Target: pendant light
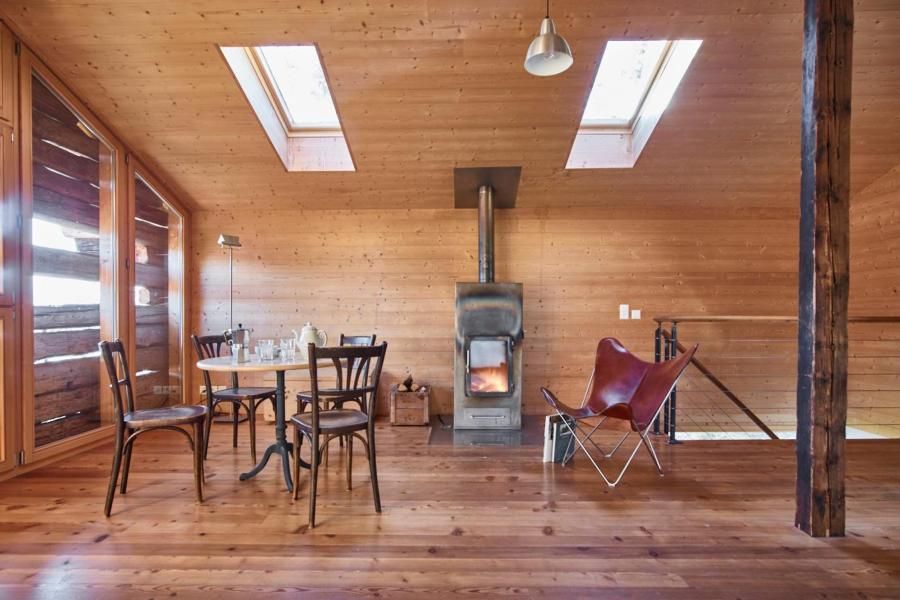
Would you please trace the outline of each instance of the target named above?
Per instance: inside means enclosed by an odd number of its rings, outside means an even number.
[[[524,63],[525,70],[532,75],[541,76],[550,76],[560,74],[569,68],[574,60],[570,46],[564,38],[556,33],[556,27],[549,14],[549,0],[547,0],[546,16],[541,23],[539,35],[532,41],[528,49]]]

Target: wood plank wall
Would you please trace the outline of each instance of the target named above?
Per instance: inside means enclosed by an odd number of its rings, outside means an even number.
[[[864,314],[878,316],[900,316],[900,164],[866,188],[851,201],[851,277],[850,314]],[[878,432],[900,438],[900,325],[873,324],[850,329],[850,403],[851,415],[868,420]]]
[[[521,209],[497,212],[497,280],[525,282],[526,314],[525,410],[532,414],[546,411],[536,388],[545,384],[573,402],[581,398],[595,340],[612,334],[649,359],[652,346],[653,315],[676,312],[684,314],[793,314],[796,309],[796,215],[761,209],[658,210],[651,214],[606,203],[599,208]],[[240,234],[244,248],[235,253],[235,319],[256,328],[256,337],[283,335],[308,320],[332,334],[372,331],[390,342],[385,378],[388,385],[409,373],[436,386],[435,412],[452,412],[451,378],[454,282],[476,278],[476,212],[451,210],[270,211],[200,212],[196,214],[192,287],[196,300],[192,320],[192,331],[219,331],[226,326],[228,305],[227,254],[214,244],[219,232]],[[772,428],[789,433],[795,426],[796,332],[793,325],[741,326],[683,325],[680,336],[686,343],[700,341],[703,361]],[[900,266],[900,167],[880,179],[853,199],[851,314],[897,314],[900,310],[897,270]],[[850,426],[878,434],[900,436],[900,325],[854,324],[851,328]],[[680,405],[683,431],[756,429],[713,388],[689,370]],[[619,302],[643,310],[642,321],[619,321]],[[294,389],[303,385],[302,377],[294,377]]]
[[[598,208],[522,209],[496,212],[496,280],[520,282],[525,284],[525,412],[545,413],[537,388],[547,385],[568,402],[578,403],[583,393],[598,338],[613,335],[647,358],[652,357],[653,315],[665,313],[756,314],[792,311],[796,303],[796,213],[756,208],[707,206],[699,210],[663,208],[651,212],[611,201]],[[235,319],[255,329],[256,338],[283,335],[309,320],[336,338],[339,333],[375,333],[390,344],[385,369],[385,386],[412,373],[416,379],[435,385],[435,413],[452,413],[453,311],[455,282],[475,280],[477,235],[475,210],[410,210],[308,211],[297,210],[197,212],[194,219],[193,332],[220,332],[228,323],[228,255],[214,243],[221,232],[240,235],[243,248],[235,252]],[[622,302],[644,311],[641,321],[619,321],[618,306]]]

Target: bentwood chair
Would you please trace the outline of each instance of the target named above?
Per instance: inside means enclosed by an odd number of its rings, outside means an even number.
[[[589,459],[608,486],[614,487],[619,483],[642,443],[650,454],[660,475],[664,473],[649,438],[649,430],[697,349],[696,345],[678,358],[658,363],[645,362],[629,352],[619,341],[613,338],[603,338],[597,346],[595,364],[580,407],[574,408],[559,401],[552,392],[542,387],[541,391],[545,399],[556,412],[571,434],[573,439]],[[605,459],[611,458],[633,432],[638,434],[640,439],[616,478],[610,481],[583,443],[589,441]],[[606,453],[591,437],[609,418],[628,421],[630,430],[618,441],[610,452]],[[589,431],[580,425],[580,420],[601,418]],[[577,436],[575,429],[583,436]]]
[[[350,346],[375,346],[376,334],[366,335],[346,335],[341,333],[339,342],[339,346],[343,347]],[[362,409],[364,400],[360,398],[347,398],[339,400],[325,400],[332,405],[323,407],[327,409],[331,407],[338,408],[343,408],[343,404],[348,401],[356,403],[360,409]],[[305,391],[297,393],[297,399],[300,413],[305,412],[311,400],[310,391]],[[363,374],[364,380],[368,381],[368,371],[369,365],[366,363]],[[342,448],[344,445],[345,436],[339,436],[339,443]],[[328,458],[328,452],[327,447],[324,454],[324,461],[327,466]]]
[[[126,494],[134,441],[138,436],[149,431],[166,429],[175,431],[186,436],[193,453],[196,494],[197,502],[203,502],[202,489],[204,476],[202,455],[203,449],[203,427],[208,411],[206,406],[174,406],[151,409],[134,410],[134,390],[123,344],[120,340],[100,342],[99,346],[107,371],[113,393],[116,427],[115,449],[104,512],[106,517],[110,517],[113,500],[121,468],[121,479],[120,494]],[[183,429],[184,425],[193,427],[193,437]],[[125,374],[120,379],[118,372]]]
[[[246,411],[248,417],[251,461],[255,465],[257,461],[256,444],[256,413],[259,406],[267,400],[271,402],[274,410],[275,404],[276,388],[262,387],[240,387],[237,372],[231,372],[231,387],[214,392],[209,371],[203,370],[204,381],[209,412],[206,425],[204,458],[208,458],[209,441],[213,417],[216,407],[222,403],[232,404],[232,444],[235,449],[238,444],[239,415],[241,408]],[[200,360],[221,356],[222,348],[227,346],[225,335],[211,335],[203,336],[191,335],[194,348]]]
[[[374,426],[378,385],[388,344],[384,342],[378,346],[354,346],[318,348],[313,344],[308,345],[311,388],[309,406],[311,411],[296,414],[290,419],[294,429],[294,482],[293,499],[298,500],[301,443],[305,437],[310,443],[309,527],[315,527],[315,513],[318,473],[322,454],[330,441],[335,437],[346,436],[347,443],[346,481],[348,490],[352,489],[352,460],[353,438],[359,439],[365,447],[369,464],[375,511],[381,513],[381,506],[377,478]],[[322,360],[331,360],[336,371],[337,381],[335,387],[319,389],[318,363]],[[337,408],[325,410],[322,406],[329,403],[335,406],[340,406],[349,401],[360,402],[360,409]],[[376,363],[370,368],[373,359]]]

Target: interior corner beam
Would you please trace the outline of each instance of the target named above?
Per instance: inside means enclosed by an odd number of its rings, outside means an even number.
[[[802,91],[799,299],[797,414],[797,447],[796,526],[811,536],[843,536],[845,531],[845,436],[847,404],[849,259],[849,213],[850,137],[853,19],[853,0],[805,0]]]

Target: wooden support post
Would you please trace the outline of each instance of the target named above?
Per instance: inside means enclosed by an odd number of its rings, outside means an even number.
[[[845,431],[847,411],[847,317],[849,282],[849,209],[851,81],[853,18],[853,0],[805,0],[802,97],[801,184],[797,422],[797,489],[796,526],[812,536],[843,536],[845,527],[844,482],[845,468]]]

